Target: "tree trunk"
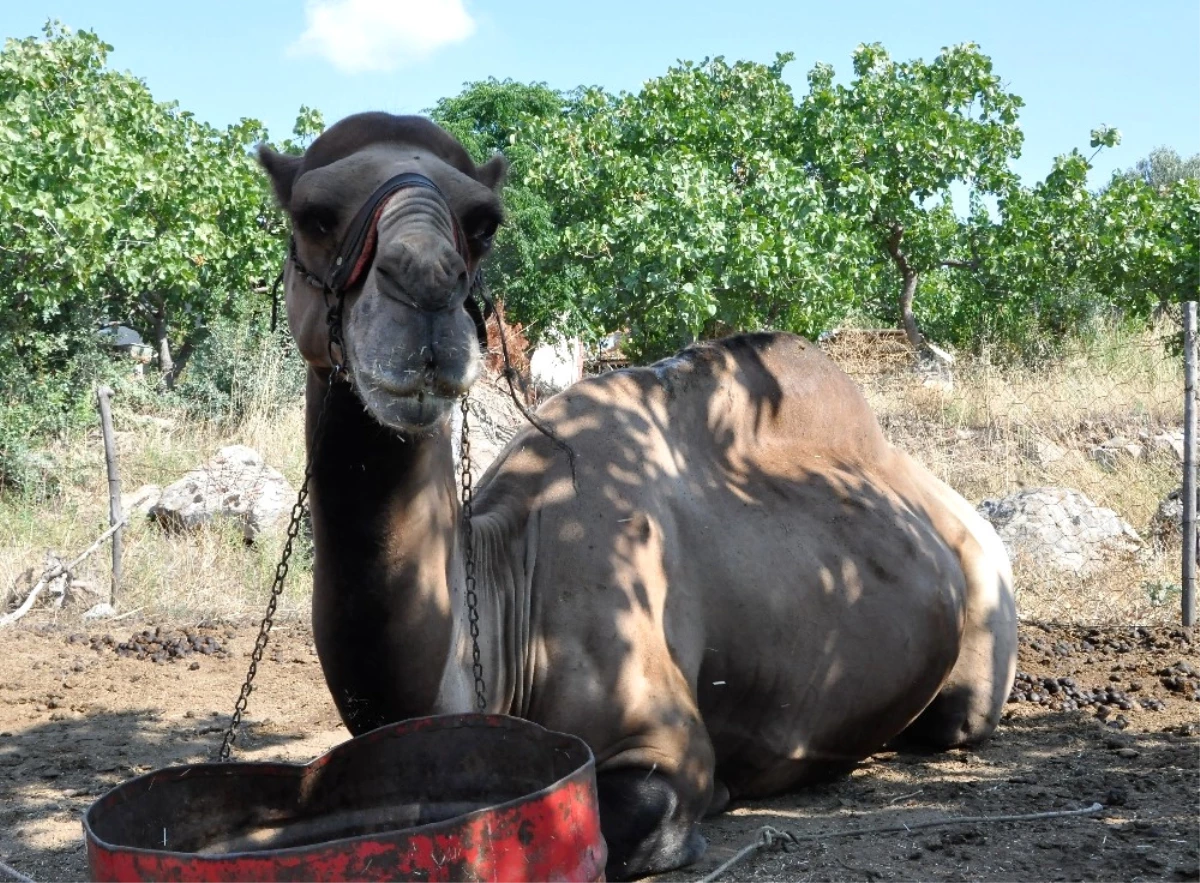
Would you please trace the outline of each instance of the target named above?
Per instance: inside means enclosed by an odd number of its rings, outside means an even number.
[[[901,274],[903,282],[900,303],[902,323],[909,343],[919,355],[926,349],[926,342],[917,325],[913,311],[913,305],[919,282],[919,274],[910,264],[906,256],[900,247],[904,233],[903,227],[894,224],[886,244],[886,248]]]
[[[184,370],[190,358],[194,353],[197,343],[196,336],[200,332],[194,332],[180,347],[174,357],[171,373],[166,381],[169,389],[173,389],[178,378]]]
[[[900,303],[903,326],[910,345],[919,353],[923,351],[926,342],[917,325],[913,311],[913,304],[919,281],[919,274],[910,269],[903,272],[903,284]]]
[[[154,339],[155,349],[159,359],[160,381],[163,387],[169,390],[173,388],[175,376],[175,366],[170,349],[169,332],[165,307],[160,306],[154,313]]]

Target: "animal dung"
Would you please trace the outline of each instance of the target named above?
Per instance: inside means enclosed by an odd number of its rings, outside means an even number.
[[[1119,659],[1136,649],[1168,654],[1190,651],[1191,638],[1184,630],[1169,628],[1149,628],[1131,627],[1125,636],[1092,628],[1073,627],[1063,639],[1055,641],[1023,633],[1019,643],[1044,656],[1043,663],[1055,656],[1083,667],[1099,663],[1108,669],[1107,683],[1097,684],[1093,676],[1090,687],[1084,681],[1085,676],[1037,676],[1018,670],[1008,699],[1009,703],[1030,703],[1055,711],[1090,710],[1095,717],[1116,729],[1123,729],[1129,722],[1121,712],[1166,710],[1163,699],[1145,694],[1152,684],[1132,673]],[[1200,702],[1200,671],[1189,662],[1180,659],[1153,672],[1162,687],[1184,699]]]
[[[181,629],[166,629],[159,626],[133,633],[128,640],[118,642],[110,634],[88,636],[78,633],[70,635],[67,640],[71,644],[85,643],[98,652],[110,650],[121,657],[163,663],[198,654],[209,656],[225,657],[229,655],[223,644],[215,637],[189,628]]]

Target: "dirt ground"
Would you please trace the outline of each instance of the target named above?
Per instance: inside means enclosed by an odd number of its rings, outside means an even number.
[[[1025,626],[1022,635],[1019,684],[998,735],[979,750],[927,755],[892,751],[878,753],[841,781],[736,809],[703,825],[711,847],[701,863],[661,879],[697,880],[751,841],[763,825],[818,837],[790,850],[752,855],[725,879],[824,880],[1200,880],[1200,663],[1197,650],[1183,630]],[[119,782],[155,768],[213,757],[245,671],[255,629],[216,624],[183,632],[166,624],[153,644],[153,624],[124,622],[81,629],[78,625],[30,624],[4,632],[0,662],[0,860],[37,881],[87,879],[79,818],[94,799]],[[249,725],[237,752],[245,759],[308,760],[347,737],[326,692],[306,626],[294,624],[277,627],[250,704]],[[1098,814],[1027,822],[980,822],[900,833],[832,836],[851,829],[923,822],[948,816],[997,816],[1079,808],[1102,803]]]

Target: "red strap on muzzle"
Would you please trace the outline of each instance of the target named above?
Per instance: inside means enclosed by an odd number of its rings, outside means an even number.
[[[346,289],[352,288],[358,281],[360,277],[372,261],[378,237],[377,225],[384,209],[394,194],[391,194],[381,203],[375,211],[367,231],[367,237],[363,245],[362,250],[343,286]]]

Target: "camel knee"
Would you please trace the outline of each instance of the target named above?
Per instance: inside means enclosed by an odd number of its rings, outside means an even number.
[[[703,855],[706,844],[698,829],[697,813],[686,805],[678,791],[664,775],[635,768],[598,772],[597,783],[601,823],[608,849],[606,879],[622,880],[666,871],[693,863]]]
[[[705,819],[722,814],[727,811],[731,802],[731,793],[727,785],[719,779],[714,780],[713,793],[708,806],[705,812]]]
[[[922,713],[906,728],[897,741],[899,745],[940,750],[975,745],[987,738],[994,730],[999,718],[999,711],[989,697],[980,696],[978,692],[965,685],[953,685],[942,690]]]
[[[1011,596],[1001,596],[1000,601],[986,616],[977,616],[967,624],[958,661],[936,697],[902,734],[900,742],[938,749],[975,745],[990,736],[997,726],[1012,685],[1015,673],[1017,648],[1017,621]]]

